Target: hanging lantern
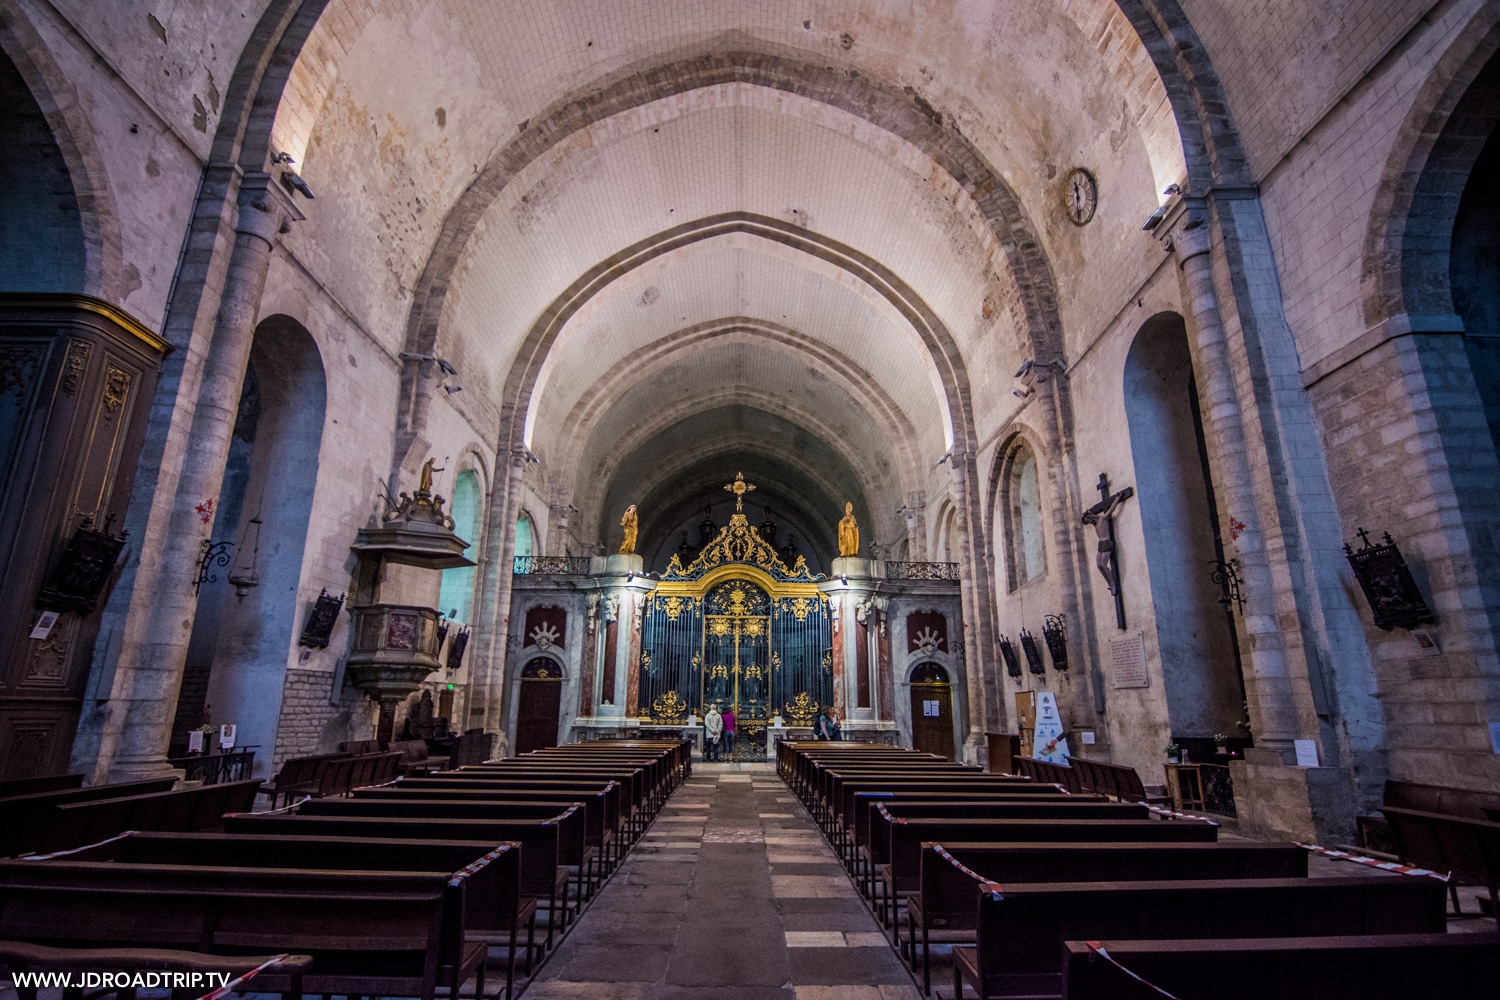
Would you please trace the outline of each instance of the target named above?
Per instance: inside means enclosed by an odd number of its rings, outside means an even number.
[[[235,589],[235,593],[240,600],[247,596],[250,590],[260,584],[257,570],[260,530],[263,523],[258,516],[251,519],[238,547],[241,558],[228,577],[228,581]],[[249,557],[244,556],[248,551]]]

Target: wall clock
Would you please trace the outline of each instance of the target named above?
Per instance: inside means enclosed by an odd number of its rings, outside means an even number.
[[[1065,207],[1070,220],[1076,225],[1081,226],[1089,222],[1094,215],[1097,204],[1097,186],[1094,177],[1086,170],[1079,168],[1072,170],[1066,179],[1064,193]]]

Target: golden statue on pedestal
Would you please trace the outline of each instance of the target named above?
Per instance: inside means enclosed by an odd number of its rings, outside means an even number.
[[[859,545],[859,531],[857,522],[853,514],[853,502],[846,502],[844,517],[838,522],[838,544],[840,557],[852,557],[857,556]]]
[[[632,504],[626,510],[620,523],[624,533],[622,543],[619,549],[619,554],[626,555],[635,555],[638,532],[638,518],[636,510],[636,505]]]

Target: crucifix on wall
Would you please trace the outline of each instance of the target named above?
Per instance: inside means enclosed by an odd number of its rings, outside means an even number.
[[[1133,496],[1133,486],[1111,494],[1106,473],[1101,473],[1097,486],[1102,499],[1083,513],[1081,522],[1094,528],[1097,536],[1097,548],[1096,563],[1115,602],[1117,628],[1126,628],[1125,613],[1119,571],[1115,556],[1114,516],[1124,502]]]

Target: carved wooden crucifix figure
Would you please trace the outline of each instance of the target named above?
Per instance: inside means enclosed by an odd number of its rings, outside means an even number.
[[[1124,605],[1118,566],[1115,559],[1115,547],[1113,517],[1123,503],[1134,495],[1133,487],[1128,487],[1111,495],[1106,474],[1101,472],[1097,486],[1102,499],[1083,513],[1082,523],[1094,527],[1097,538],[1097,550],[1096,563],[1115,602],[1117,627],[1123,630],[1126,626]]]

